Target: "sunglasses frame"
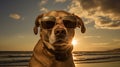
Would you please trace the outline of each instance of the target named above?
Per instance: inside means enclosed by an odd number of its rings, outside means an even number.
[[[46,16],[41,18],[41,20],[40,20],[40,26],[45,29],[52,29],[55,25],[56,24],[56,17],[53,16]],[[77,18],[75,16],[64,16],[64,17],[59,17],[62,18],[63,23],[66,28],[76,28],[78,23],[77,21]],[[47,27],[47,26],[45,26],[45,23],[49,24],[49,23],[54,23],[50,26],[50,25]],[[43,24],[44,23],[44,24]],[[70,24],[71,23],[71,24]],[[70,24],[70,25],[69,24]]]

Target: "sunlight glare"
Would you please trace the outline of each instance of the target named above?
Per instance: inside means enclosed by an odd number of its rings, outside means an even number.
[[[77,41],[78,40],[74,39],[72,41],[73,46],[77,45]]]

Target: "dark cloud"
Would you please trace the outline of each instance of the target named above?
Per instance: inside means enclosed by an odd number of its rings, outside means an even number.
[[[103,1],[97,0],[100,1],[101,10],[104,12],[112,13],[116,15],[119,14],[120,16],[120,0],[101,0]]]
[[[77,14],[81,17],[82,17],[87,20],[87,19],[92,20],[95,22],[95,26],[96,28],[107,29],[120,29],[120,0],[74,0],[69,7],[69,11]],[[89,23],[88,21],[85,22]]]
[[[98,7],[97,6],[97,4],[93,1],[95,0],[80,0],[81,5],[84,9],[89,10],[90,9]]]
[[[99,16],[95,22],[97,24],[95,25],[97,28],[108,29],[120,29],[120,20],[112,20],[111,18],[107,17]]]
[[[105,13],[111,13],[115,15],[118,15],[120,18],[120,0],[80,0],[80,3],[83,8],[84,9],[88,10],[91,9],[95,9],[99,7],[101,11],[103,11]]]

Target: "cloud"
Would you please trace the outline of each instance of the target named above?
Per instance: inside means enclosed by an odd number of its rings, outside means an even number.
[[[120,1],[118,0],[74,0],[70,3],[72,4],[68,6],[68,8],[69,12],[74,13],[78,15],[83,19],[85,23],[88,23],[95,22],[95,25],[93,25],[97,28],[102,29],[120,29],[120,10],[119,3]]]
[[[41,0],[39,4],[40,6],[44,5],[49,1],[47,0]]]
[[[113,20],[109,17],[105,16],[100,16],[96,18],[95,23],[96,25],[95,26],[96,28],[109,29],[120,29],[120,20]]]
[[[84,38],[101,38],[101,36],[84,36]]]
[[[120,39],[112,39],[112,41],[108,44],[111,45],[115,45],[119,47],[120,45]]]
[[[55,0],[56,3],[62,3],[66,2],[66,0]]]
[[[100,45],[103,46],[101,45],[105,46],[109,46],[107,47],[111,46],[115,47],[120,45],[120,39],[112,39],[111,41],[107,42],[99,42],[91,43],[91,45]],[[117,46],[114,46],[115,45]]]
[[[13,13],[9,15],[9,17],[16,20],[20,20],[21,18],[21,16],[20,15],[16,13]]]
[[[103,42],[105,43],[92,43],[92,45],[102,45],[100,46],[106,45],[106,46],[110,43]]]
[[[49,11],[47,7],[46,9],[45,6],[48,2],[48,0],[41,0],[39,4],[40,10],[42,12],[48,12]]]
[[[42,12],[48,12],[49,10],[47,8],[43,7],[39,10]]]
[[[120,42],[120,39],[113,39],[114,42]]]

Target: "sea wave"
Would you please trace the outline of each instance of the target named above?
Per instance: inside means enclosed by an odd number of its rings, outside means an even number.
[[[111,62],[115,62],[120,61],[120,52],[104,52],[106,51],[102,52],[96,51],[97,52],[93,52],[85,51],[87,52],[81,51],[75,51],[77,52],[73,52],[73,57],[75,64],[91,63],[102,63]],[[28,62],[29,62],[31,55],[32,57],[32,52],[30,51],[0,51],[0,67],[2,66],[6,67],[4,66],[13,66],[11,67],[16,66],[20,66],[25,67],[23,66],[28,66]]]

